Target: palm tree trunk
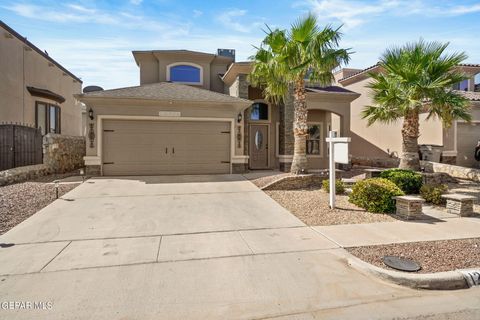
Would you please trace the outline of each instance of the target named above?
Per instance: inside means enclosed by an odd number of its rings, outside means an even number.
[[[401,155],[399,168],[420,171],[420,165],[418,149],[419,123],[419,114],[417,110],[412,110],[406,114],[403,121],[402,134],[403,143],[402,144],[402,155]]]
[[[303,78],[296,81],[294,91],[294,121],[293,125],[294,135],[294,155],[291,167],[291,173],[298,174],[307,173],[306,141],[306,138],[308,133],[307,116],[308,114],[306,101],[305,84]]]

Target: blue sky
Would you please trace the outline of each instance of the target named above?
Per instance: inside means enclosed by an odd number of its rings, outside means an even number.
[[[109,88],[137,85],[139,81],[138,69],[131,54],[131,50],[170,49],[187,49],[215,53],[217,48],[236,48],[237,61],[246,60],[254,51],[252,45],[258,45],[263,37],[262,29],[266,23],[273,27],[286,28],[299,16],[311,11],[318,16],[320,24],[343,25],[343,39],[340,46],[351,48],[354,52],[349,66],[363,68],[375,63],[386,47],[416,40],[422,37],[427,40],[450,41],[450,51],[465,51],[469,57],[468,62],[480,64],[480,1],[424,1],[380,0],[368,1],[322,0],[230,1],[132,0],[115,1],[73,0],[62,1],[54,0],[0,0],[0,18],[40,48],[48,51],[51,56],[83,80],[85,86],[94,84]]]

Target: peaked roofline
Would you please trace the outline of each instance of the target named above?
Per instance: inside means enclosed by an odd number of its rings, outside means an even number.
[[[346,77],[342,78],[337,81],[340,83],[350,79],[355,78],[368,72],[374,72],[378,70],[381,66],[380,62],[377,62],[377,63],[373,65],[352,74]],[[478,68],[480,73],[480,64],[477,64],[465,63],[463,64],[459,64],[456,66],[460,67],[473,68]]]
[[[21,41],[39,54],[50,62],[57,66],[57,67],[77,81],[81,83],[83,83],[83,81],[72,73],[51,57],[32,43],[9,26],[1,20],[0,21],[0,27],[4,28],[7,32],[11,34],[19,40]]]
[[[158,50],[134,50],[133,49],[132,54],[138,66],[137,54],[152,54],[152,55],[165,53],[166,54],[189,54],[193,55],[206,57],[211,58],[211,62],[212,61],[217,58],[218,58],[233,62],[233,59],[230,57],[220,55],[213,53],[209,53],[203,52],[184,49],[172,49],[174,50],[168,49],[162,49]]]
[[[240,103],[244,104],[247,103],[251,105],[252,101],[245,99],[228,95],[205,89],[183,84],[171,82],[156,82],[158,83],[145,84],[137,86],[132,86],[85,93],[74,95],[77,99],[129,99],[150,100],[167,101],[174,100],[195,101],[209,103],[231,103],[236,104]],[[190,90],[191,94],[189,94],[187,98],[183,96],[175,96],[173,88],[170,88],[169,92],[174,94],[169,97],[163,97],[159,95],[160,90],[158,90],[147,92],[147,95],[143,94],[142,89],[161,86],[172,86],[177,87],[183,90]],[[194,96],[195,93],[199,93],[200,100]],[[210,101],[209,95],[212,99]],[[156,94],[153,97],[152,94]]]

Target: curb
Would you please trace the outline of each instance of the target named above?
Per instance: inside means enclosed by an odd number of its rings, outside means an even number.
[[[423,274],[415,274],[389,270],[378,267],[364,261],[350,254],[346,257],[348,265],[357,270],[402,286],[406,286],[415,289],[440,290],[450,290],[467,289],[469,286],[462,273],[458,270],[452,271]]]

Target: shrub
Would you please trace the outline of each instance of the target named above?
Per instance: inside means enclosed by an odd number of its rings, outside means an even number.
[[[343,182],[344,181],[338,180],[335,181],[335,186],[336,194],[343,194],[345,191],[345,186]],[[329,179],[327,179],[322,181],[322,188],[328,193],[330,192],[329,185]]]
[[[441,196],[447,192],[448,188],[446,185],[442,184],[424,184],[420,189],[420,195],[427,201],[425,202],[431,203],[437,205],[442,205],[446,203],[446,199],[443,199]]]
[[[381,172],[380,177],[387,179],[391,181],[397,185],[401,190],[407,194],[418,194],[422,185],[422,174],[410,170],[400,169],[389,169]]]
[[[392,182],[383,178],[372,178],[361,181],[358,181],[354,186],[350,195],[349,201],[354,204],[365,209],[370,212],[377,213],[390,213],[395,211],[395,201],[392,197],[404,195],[404,192]]]

